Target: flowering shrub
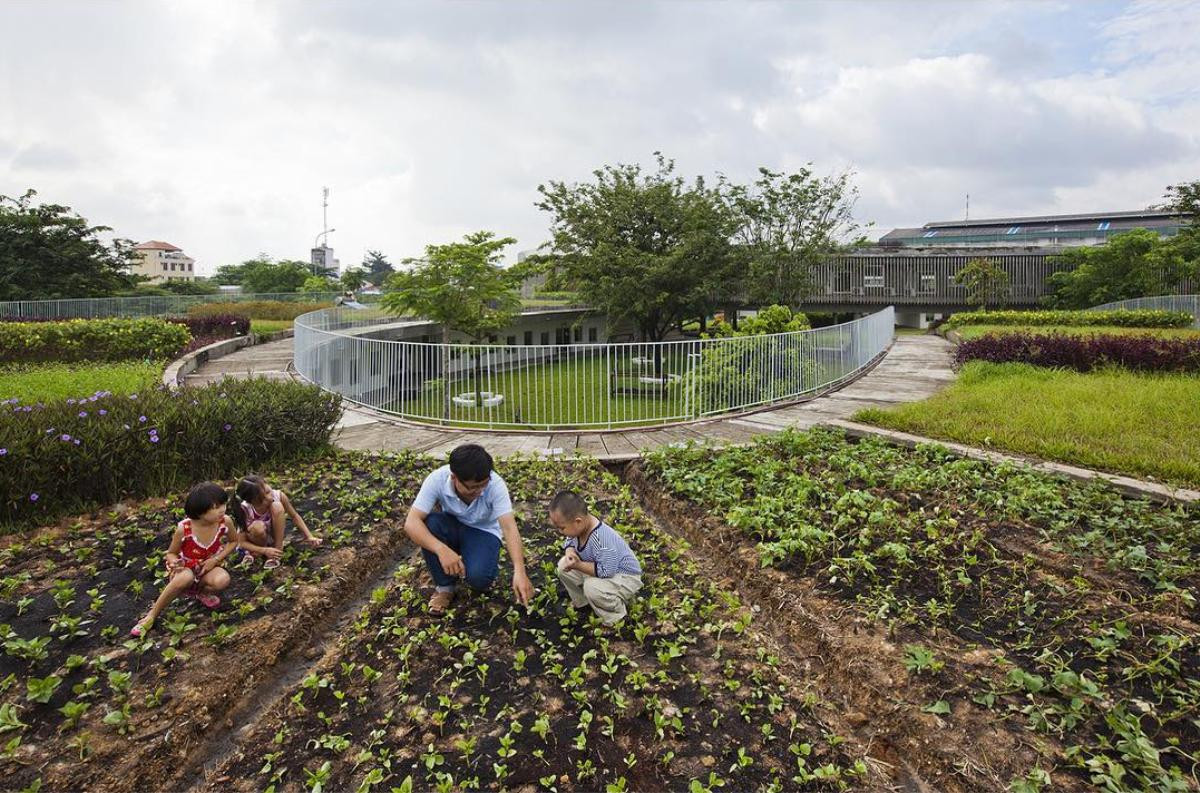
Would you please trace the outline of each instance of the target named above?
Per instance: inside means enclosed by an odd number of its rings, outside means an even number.
[[[1102,334],[1077,336],[1059,333],[1044,334],[1014,332],[1010,333],[990,333],[962,343],[955,350],[955,366],[959,367],[969,361],[979,360],[997,363],[1021,362],[1039,366],[1063,368],[1086,372],[1105,366],[1114,365],[1141,371],[1174,372],[1200,372],[1200,338],[1173,339],[1139,335],[1133,336]]]
[[[0,323],[0,362],[75,361],[108,361],[169,358],[190,341],[192,335],[186,327],[154,318],[82,320],[48,322]]]
[[[1158,310],[1070,311],[1066,310],[1043,310],[1039,311],[986,311],[955,313],[946,323],[947,327],[968,325],[1079,326],[1144,327],[1165,328],[1190,326],[1194,320],[1189,313]]]
[[[180,317],[166,317],[167,321],[187,327],[194,338],[204,337],[216,340],[247,335],[250,331],[250,318],[248,314],[232,313],[219,313]]]
[[[110,503],[128,496],[140,497],[182,490],[204,479],[229,478],[267,463],[297,458],[326,447],[341,410],[340,398],[309,385],[260,379],[228,380],[203,387],[171,391],[161,386],[129,396],[100,392],[84,398],[29,405],[10,400],[0,403],[0,525],[46,519],[57,514]]]
[[[253,319],[292,320],[304,313],[331,307],[333,303],[325,302],[254,301],[240,302],[210,303],[199,304],[189,308],[188,316],[197,317],[225,314],[234,314],[246,316]]]

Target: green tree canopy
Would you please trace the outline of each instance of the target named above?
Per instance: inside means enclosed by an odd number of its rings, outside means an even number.
[[[17,198],[0,195],[0,300],[56,299],[105,296],[133,288],[137,280],[128,272],[134,262],[133,242],[123,239],[102,242],[98,235],[113,230],[108,226],[91,225],[67,206],[55,204],[33,204],[36,191],[30,189]]]
[[[978,306],[980,310],[987,311],[989,307],[999,307],[1004,305],[1011,295],[1010,277],[1007,271],[991,258],[976,258],[970,260],[954,277],[954,281],[957,285],[965,287],[967,295],[967,305]]]
[[[689,186],[674,173],[674,163],[656,152],[657,170],[645,174],[639,165],[606,166],[594,172],[592,182],[571,185],[552,181],[537,188],[542,197],[536,206],[552,214],[551,247],[562,280],[576,287],[584,301],[615,319],[630,319],[638,328],[643,339],[659,340],[682,320],[708,313],[732,290],[736,271],[729,242],[736,226],[718,196],[699,179]]]
[[[353,267],[346,270],[340,277],[340,284],[343,289],[355,291],[361,288],[367,279],[367,272],[363,269],[359,267]]]
[[[384,254],[377,250],[368,250],[362,263],[362,267],[366,274],[366,280],[378,286],[383,284],[386,280],[395,270]]]
[[[1111,237],[1105,246],[1072,248],[1056,257],[1059,262],[1068,265],[1069,269],[1052,274],[1046,281],[1052,292],[1045,300],[1053,308],[1079,309],[1119,300],[1173,293],[1188,274],[1195,276],[1197,247],[1194,240],[1185,235],[1164,239],[1155,232],[1147,229],[1137,229]]]
[[[240,267],[240,283],[244,292],[251,293],[284,293],[300,291],[306,280],[313,274],[309,263],[293,260],[272,261],[269,257],[260,254],[258,258],[246,261],[235,267]]]
[[[759,178],[751,185],[733,184],[721,176],[718,188],[721,199],[736,222],[735,249],[743,275],[742,287],[747,300],[753,305],[779,304],[796,305],[812,293],[816,285],[813,279],[814,267],[826,256],[840,249],[860,228],[851,215],[858,196],[850,171],[827,177],[816,177],[810,164],[794,173],[775,172],[764,167],[759,169]]]
[[[300,291],[306,293],[327,293],[337,291],[338,284],[331,279],[323,276],[308,276],[302,284]]]

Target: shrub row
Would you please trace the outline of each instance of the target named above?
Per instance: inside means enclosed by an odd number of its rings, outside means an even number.
[[[1157,328],[1186,327],[1193,323],[1193,317],[1189,313],[1155,310],[1070,311],[1066,310],[1044,310],[1040,311],[984,311],[955,313],[945,324],[950,327],[968,325],[1081,326],[1138,327]]]
[[[238,302],[204,303],[189,308],[188,316],[198,317],[227,314],[233,314],[247,317],[252,319],[293,320],[302,314],[333,306],[328,302],[245,301],[247,302]]]
[[[1061,368],[1087,372],[1107,366],[1118,366],[1133,370],[1177,373],[1200,372],[1200,338],[1172,339],[1149,336],[1133,336],[1109,334],[1071,335],[1060,333],[1040,334],[1016,332],[1012,333],[992,333],[961,343],[955,350],[955,366],[959,367],[969,361],[985,361],[997,363],[1021,362],[1039,366]]]
[[[103,319],[42,322],[0,323],[0,362],[83,361],[109,361],[169,358],[186,345],[192,337],[188,329],[181,325],[154,318]]]
[[[203,337],[215,340],[247,335],[250,331],[251,321],[249,317],[245,315],[225,313],[227,314],[208,314],[196,316],[178,317],[167,317],[167,321],[186,326],[194,337],[198,338]]]
[[[235,477],[263,465],[298,458],[325,448],[341,411],[340,398],[309,385],[260,379],[228,380],[203,387],[172,391],[160,386],[125,397],[102,391],[85,398],[60,400],[47,404],[22,405],[12,399],[0,404],[0,525],[8,528],[128,497],[144,497],[182,490],[201,480]]]

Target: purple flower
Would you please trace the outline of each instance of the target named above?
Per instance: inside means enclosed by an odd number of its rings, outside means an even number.
[[[228,423],[224,424],[223,429],[224,431],[228,431],[231,430],[232,425]]]
[[[23,408],[24,413],[25,412],[30,412],[34,409],[33,408],[32,406],[27,406]]]
[[[50,427],[52,428],[48,428],[45,432],[46,434],[50,434],[54,432],[56,428]]]
[[[37,502],[40,497],[38,493],[35,492],[30,494],[30,501],[33,502]]]
[[[137,394],[131,394],[128,399],[135,400],[137,399]]]
[[[99,409],[98,414],[102,416],[107,415],[108,411],[104,409]]]
[[[72,398],[68,398],[65,402],[69,405],[77,404],[75,403],[78,401]]]
[[[73,443],[78,446],[81,442],[80,439],[77,438],[73,440]]]
[[[149,438],[150,442],[154,443],[158,443],[160,439],[157,435],[151,434]]]
[[[8,452],[7,448],[0,448],[0,456],[6,456]]]
[[[88,414],[86,411],[80,411],[77,415],[81,418],[86,418]]]
[[[61,440],[65,442],[72,440],[71,436],[69,434],[63,433],[60,437]]]
[[[147,416],[143,415],[138,417],[140,418],[138,419],[139,423],[145,423],[147,420]]]

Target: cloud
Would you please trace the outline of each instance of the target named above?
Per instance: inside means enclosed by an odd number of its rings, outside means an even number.
[[[396,260],[483,227],[520,239],[515,249],[536,247],[546,236],[549,220],[533,206],[539,182],[584,180],[603,163],[649,161],[655,149],[675,158],[682,173],[752,178],[756,166],[792,167],[812,161],[819,172],[855,167],[862,196],[859,215],[884,229],[959,214],[965,191],[980,213],[1013,214],[1142,206],[1169,184],[1200,174],[1200,108],[1194,83],[1200,13],[1190,4],[1132,4],[654,3],[190,2],[161,3],[0,3],[0,132],[0,192],[17,195],[27,187],[133,239],[168,239],[196,257],[203,272],[262,252],[302,259],[321,227],[320,187],[331,185],[331,241],[344,264],[377,247]]]

